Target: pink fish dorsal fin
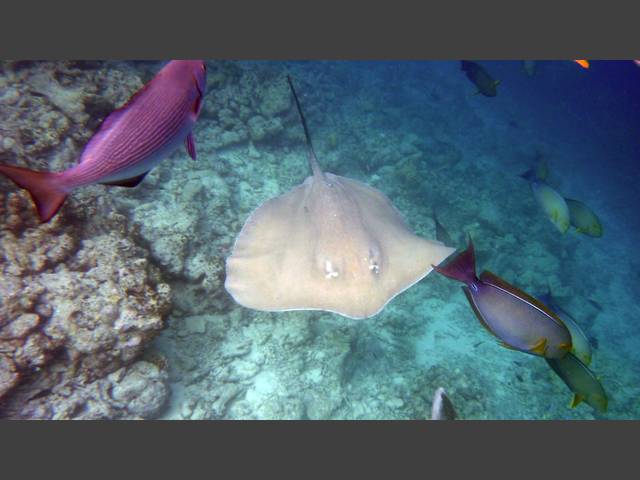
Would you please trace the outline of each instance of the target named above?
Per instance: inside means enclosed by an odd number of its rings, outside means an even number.
[[[493,286],[510,294],[518,298],[536,308],[559,323],[559,324],[564,326],[564,324],[557,315],[544,304],[525,292],[510,284],[496,275],[489,271],[483,271],[479,278],[484,283]]]
[[[192,76],[198,95],[197,95],[193,105],[193,115],[198,116],[202,107],[203,93],[203,92],[202,88],[197,78],[193,75]]]

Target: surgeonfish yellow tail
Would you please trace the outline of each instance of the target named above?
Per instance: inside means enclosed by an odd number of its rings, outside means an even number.
[[[582,68],[587,69],[590,67],[589,61],[587,60],[572,60],[575,62],[582,67]]]

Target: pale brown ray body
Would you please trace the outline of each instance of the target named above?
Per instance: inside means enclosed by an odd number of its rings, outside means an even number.
[[[292,190],[263,204],[252,213],[237,238],[231,256],[227,259],[225,287],[237,302],[246,307],[268,311],[305,310],[325,310],[353,318],[365,318],[376,314],[394,297],[426,276],[432,269],[431,265],[441,262],[455,250],[435,240],[426,240],[413,234],[397,210],[383,193],[360,182],[321,171],[309,142],[312,175]]]

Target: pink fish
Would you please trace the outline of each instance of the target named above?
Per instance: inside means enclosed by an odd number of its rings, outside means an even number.
[[[96,183],[129,187],[135,187],[143,180],[144,176],[164,158],[171,154],[184,142],[189,155],[195,160],[196,152],[192,131],[201,109],[206,83],[206,66],[202,60],[172,60],[159,71],[156,76],[131,97],[125,105],[109,114],[84,149],[77,165],[59,173],[35,171],[24,168],[0,165],[0,172],[9,178],[19,187],[27,190],[36,206],[41,222],[47,222],[56,214],[71,191],[75,188]]]

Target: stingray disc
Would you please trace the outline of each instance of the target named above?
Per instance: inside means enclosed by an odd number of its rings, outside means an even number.
[[[268,311],[309,310],[325,310],[352,318],[365,318],[375,315],[394,297],[426,276],[432,269],[431,264],[438,264],[455,250],[439,242],[420,238],[411,232],[400,214],[383,193],[360,182],[326,173],[309,177],[300,185],[280,196],[265,202],[250,215],[237,238],[231,256],[227,259],[225,288],[239,304],[254,309]]]

